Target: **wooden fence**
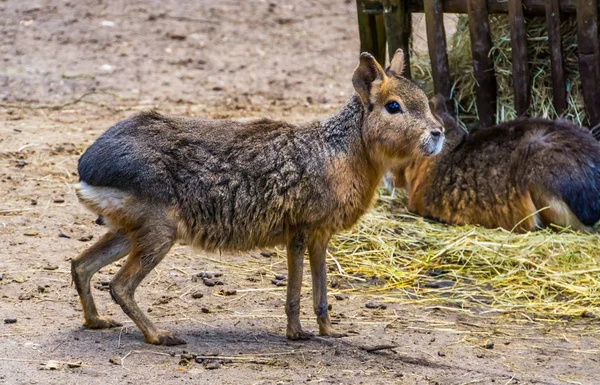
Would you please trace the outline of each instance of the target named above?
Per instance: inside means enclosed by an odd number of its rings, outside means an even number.
[[[495,123],[496,99],[496,83],[493,60],[489,54],[492,47],[490,34],[489,13],[508,13],[511,20],[512,71],[515,109],[518,115],[525,115],[530,103],[531,85],[528,68],[526,34],[524,16],[545,16],[548,27],[548,42],[550,46],[553,89],[553,105],[560,115],[567,107],[566,90],[561,43],[560,17],[577,17],[579,69],[586,113],[591,127],[600,124],[600,50],[598,26],[599,0],[357,0],[361,51],[371,52],[382,65],[385,60],[386,41],[390,55],[398,48],[403,48],[407,58],[407,76],[410,77],[409,43],[411,35],[411,12],[425,13],[427,38],[435,92],[443,94],[449,101],[452,87],[446,47],[446,36],[443,21],[443,13],[462,13],[468,15],[474,75],[478,85],[476,99],[481,126],[487,126]]]

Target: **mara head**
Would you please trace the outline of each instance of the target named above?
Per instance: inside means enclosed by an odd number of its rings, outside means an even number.
[[[449,131],[456,130],[462,131],[458,124],[456,120],[451,114],[448,110],[446,100],[443,95],[437,94],[430,99],[430,108],[435,117],[441,122],[445,130]]]
[[[442,149],[444,141],[444,130],[442,124],[434,117],[429,106],[427,97],[421,89],[413,83],[402,76],[404,68],[404,53],[399,48],[392,59],[389,67],[384,71],[371,54],[361,53],[359,64],[353,75],[353,85],[365,108],[365,115],[363,127],[363,138],[373,155],[377,157],[387,166],[392,166],[409,158],[422,155],[428,156],[438,154]]]
[[[440,159],[439,157],[431,157],[415,156],[406,159],[395,164],[392,170],[393,177],[388,176],[388,182],[392,182],[394,187],[396,187],[410,190],[410,186],[418,184],[420,179],[429,173],[432,164]],[[444,151],[450,151],[456,143],[457,134],[461,136],[466,134],[459,126],[457,122],[448,110],[446,100],[440,93],[430,99],[429,106],[433,114],[442,124],[445,130],[447,137],[446,145]]]

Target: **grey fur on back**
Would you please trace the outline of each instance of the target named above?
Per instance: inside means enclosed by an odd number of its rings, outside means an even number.
[[[354,97],[336,116],[306,125],[294,125],[265,119],[250,122],[218,121],[164,116],[155,112],[142,113],[121,122],[108,129],[80,158],[78,169],[81,181],[93,186],[114,188],[125,191],[136,197],[163,205],[176,207],[189,233],[193,235],[192,242],[205,249],[248,249],[261,245],[279,243],[284,230],[284,224],[291,226],[314,225],[327,220],[340,203],[330,193],[327,162],[338,157],[353,157],[365,151],[359,128],[364,109],[358,97]]]

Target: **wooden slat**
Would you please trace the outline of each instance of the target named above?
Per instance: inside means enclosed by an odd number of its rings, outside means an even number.
[[[551,56],[552,79],[553,95],[553,104],[556,111],[559,116],[566,110],[567,106],[565,78],[564,75],[564,67],[562,51],[562,40],[560,32],[560,21],[559,0],[547,0],[546,5],[546,18],[547,22]]]
[[[530,100],[530,86],[528,68],[527,43],[525,25],[522,2],[521,0],[508,0],[509,19],[512,20],[511,27],[511,43],[513,76],[514,104],[515,109],[518,116],[526,115]]]
[[[372,54],[379,63],[383,64],[385,60],[385,32],[381,15],[370,15],[363,12],[362,0],[357,0],[357,10],[359,29],[359,35],[361,44],[360,48],[361,52],[368,52]],[[377,21],[379,17],[380,22]]]
[[[425,13],[427,37],[429,52],[431,63],[434,87],[435,94],[441,93],[447,101],[451,101],[451,81],[447,55],[446,36],[444,26],[441,0],[424,0]]]
[[[469,25],[473,62],[474,75],[478,85],[476,92],[476,100],[478,109],[479,121],[480,127],[486,127],[495,123],[496,101],[496,93],[497,87],[494,72],[494,64],[492,59],[489,55],[492,47],[487,7],[485,2],[477,0],[468,0],[468,5]]]
[[[529,16],[538,15],[544,15],[546,2],[548,0],[522,0],[524,7],[525,15]],[[468,0],[442,0],[443,7],[443,11],[447,13],[467,13],[468,9]],[[489,13],[508,13],[508,7],[507,0],[486,0],[487,8]],[[576,0],[560,0],[559,4],[561,12],[566,13],[576,13]],[[424,7],[423,0],[407,0],[407,8],[409,12],[424,12]]]
[[[600,51],[598,33],[598,5],[596,0],[577,0],[578,49],[579,57],[579,67],[582,84],[584,102],[590,126],[594,126],[600,123]]]
[[[405,57],[405,70],[403,75],[408,78],[411,79],[410,60],[410,41],[412,26],[411,14],[406,11],[405,5],[405,1],[397,0],[384,0],[384,12],[383,16],[384,20],[388,45],[388,57],[391,59],[398,48],[403,50]]]
[[[377,51],[375,55],[374,55],[382,67],[385,66],[386,52],[387,43],[386,39],[386,35],[385,26],[382,14],[375,16],[375,23],[377,34]]]

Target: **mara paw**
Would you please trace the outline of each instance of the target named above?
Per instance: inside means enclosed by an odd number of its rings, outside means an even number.
[[[172,333],[167,331],[160,331],[157,335],[153,336],[146,336],[145,341],[150,344],[168,346],[181,345],[186,344],[186,341],[176,336]]]
[[[296,330],[292,331],[288,330],[286,334],[287,339],[294,341],[303,340],[308,340],[313,338],[314,334],[307,332],[303,331],[301,328],[300,330]]]
[[[117,327],[121,327],[122,323],[116,321],[109,318],[101,317],[93,319],[84,321],[83,326],[89,329],[104,329]]]

